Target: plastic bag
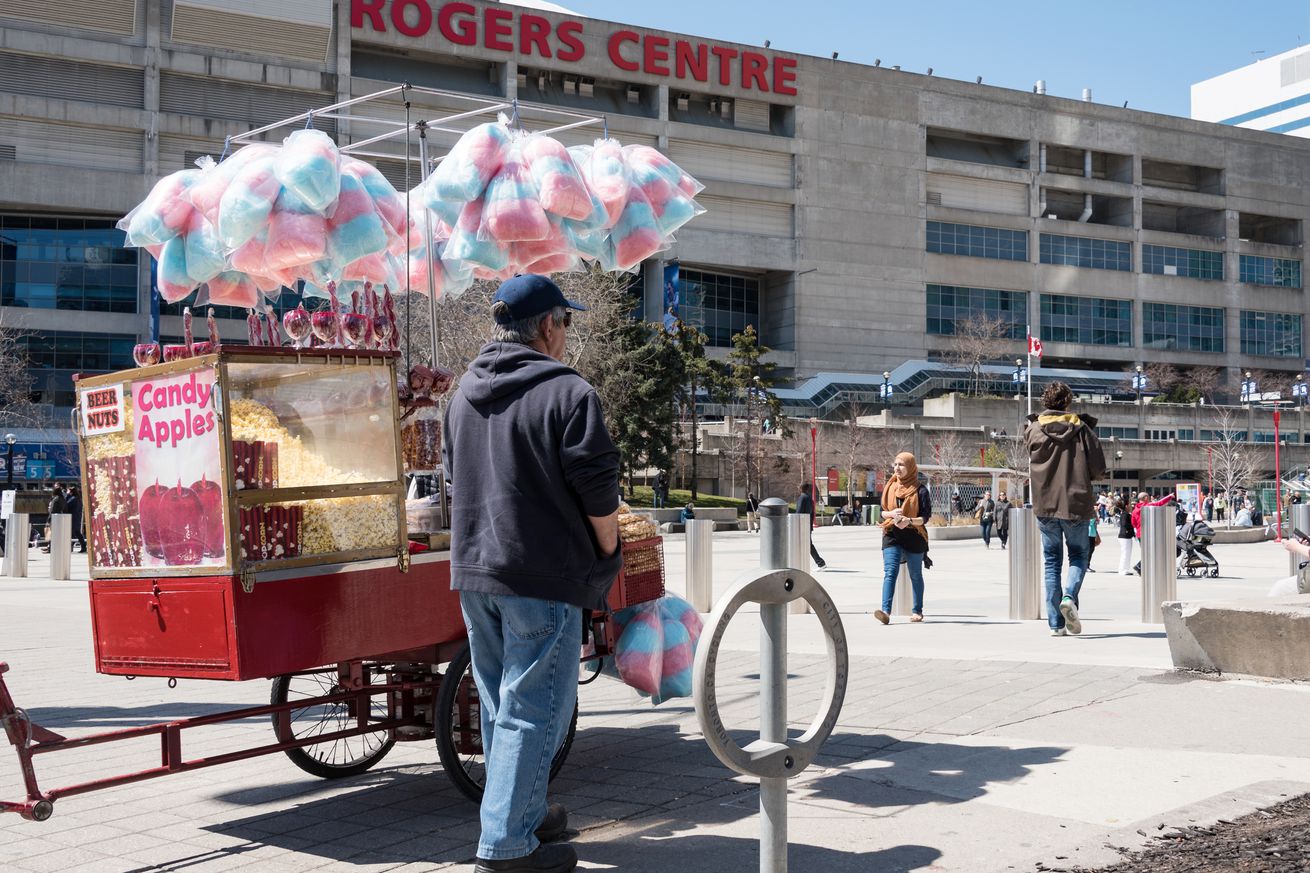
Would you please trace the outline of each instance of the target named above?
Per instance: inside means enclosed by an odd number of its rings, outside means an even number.
[[[532,175],[523,161],[521,148],[516,143],[508,151],[501,170],[487,187],[478,236],[480,240],[497,242],[502,245],[518,241],[542,240],[551,233],[551,224],[543,208]]]
[[[577,162],[590,191],[600,200],[606,211],[607,217],[605,227],[613,227],[619,220],[628,199],[629,181],[621,145],[617,140],[599,140],[585,155],[585,163]]]
[[[312,129],[302,129],[294,132],[287,137],[275,160],[275,175],[280,184],[299,198],[315,212],[325,214],[336,200],[340,189],[340,154],[335,142],[324,132]]]
[[[266,223],[282,188],[274,173],[274,157],[270,155],[255,158],[239,170],[223,194],[219,205],[218,224],[219,237],[229,250],[236,249],[265,229]]]
[[[384,251],[388,245],[388,238],[381,219],[362,181],[351,173],[341,175],[341,189],[336,208],[328,223],[328,250],[331,260],[339,268],[362,257]]]
[[[164,301],[171,303],[178,302],[186,298],[199,284],[192,281],[187,271],[186,254],[186,242],[184,237],[175,237],[165,243],[159,259],[157,274],[157,288]]]
[[[145,200],[118,222],[118,228],[126,232],[128,246],[138,247],[163,244],[184,233],[191,223],[195,212],[188,191],[202,177],[199,169],[177,171],[163,178],[154,186]]]
[[[327,220],[298,195],[289,189],[283,189],[269,218],[264,255],[265,264],[272,270],[290,269],[325,258],[327,246]]]
[[[562,144],[548,136],[536,135],[528,138],[522,145],[522,153],[538,191],[541,207],[547,212],[560,217],[575,220],[586,220],[592,213],[592,198],[580,173],[568,151]]]
[[[388,179],[375,167],[363,161],[346,156],[341,160],[341,172],[350,174],[359,180],[368,194],[373,200],[375,208],[389,230],[396,235],[403,236],[406,226],[405,201]]]
[[[260,300],[260,292],[253,279],[240,272],[230,271],[219,274],[208,281],[209,304],[231,306],[247,309],[257,306]]]
[[[492,271],[505,270],[509,265],[508,249],[493,241],[479,239],[478,232],[482,222],[483,200],[475,200],[465,205],[455,226],[444,253],[444,259],[468,261],[471,266],[485,268]]]
[[[216,230],[212,224],[197,213],[193,217],[192,225],[185,236],[186,267],[188,278],[197,285],[207,282],[228,268],[226,258]]]
[[[665,248],[667,243],[660,229],[651,205],[639,189],[633,188],[628,191],[627,201],[617,222],[609,234],[613,245],[614,269],[628,271],[635,269],[642,261]]]
[[[432,200],[465,203],[480,197],[501,168],[510,142],[509,127],[502,121],[480,124],[463,135],[430,176],[431,185],[428,190],[429,208],[437,209]]]
[[[200,179],[190,188],[189,195],[196,210],[217,227],[221,200],[235,175],[246,165],[257,158],[275,156],[277,152],[276,147],[264,144],[253,144],[240,149],[217,164],[208,156],[203,157],[196,163],[200,170]]]
[[[666,595],[658,600],[638,604],[616,612],[613,617],[618,630],[613,669],[607,667],[605,672],[616,673],[622,681],[647,696],[656,704],[675,697],[691,697],[695,652],[703,627],[701,619],[688,602],[674,595]]]

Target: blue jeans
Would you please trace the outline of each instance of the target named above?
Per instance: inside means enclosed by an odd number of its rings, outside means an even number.
[[[986,547],[990,546],[993,525],[994,521],[991,519],[985,519],[980,522],[982,537]]]
[[[908,551],[900,546],[885,546],[882,551],[884,566],[883,599],[882,610],[890,614],[900,565],[903,559],[908,566],[912,592],[912,612],[922,615],[924,586],[922,570],[924,554]]]
[[[1064,619],[1059,610],[1059,605],[1063,596],[1070,596],[1077,607],[1079,593],[1090,559],[1089,521],[1038,517],[1037,521],[1041,535],[1044,561],[1044,577],[1048,623],[1053,630],[1064,627]],[[1066,584],[1061,588],[1061,577],[1066,543],[1068,548],[1069,568]]]
[[[546,814],[546,793],[551,762],[566,733],[577,699],[578,660],[581,641],[581,609],[565,603],[522,597],[462,591],[460,600],[470,642],[473,672],[480,700],[482,740],[486,769],[486,785],[480,812],[481,832],[477,854],[483,860],[513,859],[531,854],[539,844],[533,833]]]

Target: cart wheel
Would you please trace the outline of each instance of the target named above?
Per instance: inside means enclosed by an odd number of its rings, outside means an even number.
[[[1210,578],[1219,578],[1219,570],[1218,566],[1217,566],[1210,569],[1209,574]]]
[[[313,775],[324,778],[341,778],[361,774],[377,764],[391,749],[395,741],[386,730],[336,740],[326,743],[285,750],[285,754],[296,766]],[[276,713],[271,716],[278,741],[287,741],[351,728],[355,722],[352,703],[340,702],[332,704],[318,704],[290,711],[292,737],[283,737],[278,730]],[[270,697],[271,703],[278,704],[327,695],[339,690],[335,670],[315,673],[282,675],[274,679]],[[372,718],[387,719],[387,702],[384,694],[370,697]],[[370,670],[367,675],[370,684],[385,684],[386,676]]]
[[[485,772],[481,741],[481,730],[476,687],[471,670],[470,649],[466,644],[447,666],[438,693],[435,717],[436,744],[442,765],[457,789],[466,797],[476,803],[481,802],[485,780]],[[564,740],[551,762],[550,775],[551,780],[559,773],[570,751],[576,729],[578,710],[576,703]]]
[[[1194,577],[1196,574],[1195,568],[1188,566],[1185,571],[1187,576]]]

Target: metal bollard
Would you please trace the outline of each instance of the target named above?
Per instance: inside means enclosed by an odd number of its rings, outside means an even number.
[[[690,519],[686,524],[686,564],[687,598],[697,612],[708,613],[713,607],[713,573],[712,548],[714,520]]]
[[[1014,620],[1034,620],[1043,618],[1041,590],[1042,569],[1039,532],[1034,509],[1015,507],[1010,510],[1009,521],[1010,525],[1009,560],[1009,619]]]
[[[50,579],[55,580],[67,580],[71,578],[71,524],[72,516],[64,513],[57,513],[50,516]]]
[[[787,739],[787,604],[761,603],[760,608],[760,685],[761,741],[767,743],[785,743]],[[761,778],[760,812],[762,817],[760,870],[785,873],[788,861],[787,810],[787,778]],[[779,498],[768,498],[760,506],[761,533],[760,552],[761,568],[765,570],[788,568],[788,544],[795,545],[797,537],[787,535],[792,520],[804,521],[805,559],[809,558],[809,515],[789,515],[786,503]]]
[[[908,616],[912,611],[912,588],[907,563],[902,563],[899,568],[896,586],[894,591],[891,614],[895,616]]]
[[[1176,570],[1175,565],[1176,543],[1175,509],[1171,506],[1145,506],[1141,512],[1142,556],[1142,592],[1141,615],[1143,624],[1163,624],[1162,602],[1176,600]]]
[[[783,566],[801,571],[807,574],[811,573],[811,557],[810,553],[812,530],[810,517],[806,514],[790,514],[785,517],[787,550],[786,562]],[[789,612],[800,614],[808,612],[808,606],[804,600],[793,600],[789,606]],[[768,565],[764,565],[767,570]]]
[[[28,556],[30,533],[30,521],[28,513],[11,513],[7,523],[5,551],[3,566],[3,575],[13,577],[26,577],[28,573]]]
[[[1294,536],[1292,531],[1297,530],[1310,535],[1310,504],[1295,504],[1291,506],[1290,519],[1290,527],[1286,535]],[[1298,576],[1299,587],[1304,594],[1305,578],[1299,569],[1299,565],[1303,559],[1297,554],[1289,553],[1289,573]]]

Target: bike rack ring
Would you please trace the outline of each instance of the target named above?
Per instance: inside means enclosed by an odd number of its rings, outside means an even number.
[[[696,654],[694,677],[694,698],[700,727],[709,747],[723,764],[738,773],[763,778],[793,777],[807,768],[835,726],[842,706],[849,676],[849,657],[844,629],[838,610],[823,588],[807,573],[792,569],[753,571],[743,574],[716,606],[708,621]],[[777,743],[756,740],[743,747],[732,739],[719,714],[715,676],[720,645],[728,624],[742,606],[748,603],[784,605],[798,599],[804,599],[818,618],[825,635],[829,667],[822,703],[814,721],[800,737]]]

